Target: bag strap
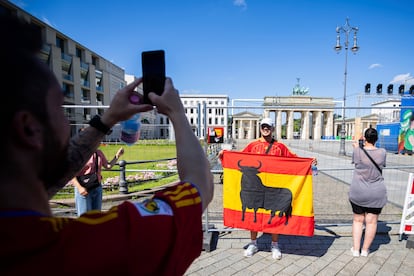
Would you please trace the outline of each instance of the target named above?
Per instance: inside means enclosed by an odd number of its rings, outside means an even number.
[[[361,148],[365,153],[367,156],[372,162],[380,172],[382,175],[382,170],[379,166],[372,158],[364,148]]]
[[[97,152],[94,153],[95,157],[95,163],[94,161],[95,165],[95,172],[98,173],[98,157]]]
[[[274,142],[275,142],[275,139],[272,138],[271,142],[270,142],[268,147],[265,153],[266,154],[268,154],[270,151]]]

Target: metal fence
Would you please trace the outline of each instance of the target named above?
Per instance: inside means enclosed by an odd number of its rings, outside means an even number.
[[[340,142],[333,140],[324,141],[302,140],[280,140],[300,157],[315,157],[318,161],[318,175],[313,177],[313,202],[315,221],[316,225],[346,225],[352,223],[352,210],[348,198],[348,192],[352,177],[354,166],[351,162],[352,150],[352,141],[346,141],[346,155],[339,155]],[[387,167],[383,170],[387,191],[388,202],[384,208],[379,218],[382,223],[395,224],[400,224],[407,185],[408,183],[409,173],[414,171],[414,156],[396,154],[393,152],[387,152]],[[223,225],[223,205],[222,201],[223,191],[223,186],[221,179],[222,170],[219,161],[214,160],[213,173],[216,175],[215,180],[215,195],[204,216],[205,225],[214,225],[214,229],[210,229],[210,231],[229,231],[229,229]],[[235,145],[236,150],[240,150],[251,141],[245,140],[236,140]],[[214,151],[220,150],[221,145],[215,145],[210,149],[212,158]]]
[[[313,177],[313,197],[315,220],[317,224],[336,224],[351,223],[352,217],[352,211],[348,199],[348,192],[354,167],[351,163],[352,141],[345,140],[345,155],[339,154],[341,141],[333,139],[321,140],[282,139],[281,141],[300,157],[316,157],[318,161],[318,175]],[[388,193],[388,202],[379,218],[389,223],[400,223],[409,173],[414,171],[414,156],[397,154],[393,151],[387,151],[387,166],[383,171]],[[221,165],[217,158],[217,153],[221,148],[236,150],[242,150],[251,140],[228,140],[223,144],[211,144],[204,147],[211,162],[211,167],[215,177],[215,196],[204,215],[207,225],[212,222],[217,229],[224,229],[223,225],[222,184],[221,180],[222,170]],[[126,164],[125,169],[115,170],[120,171],[120,181],[126,178],[131,172]],[[349,114],[357,108],[348,107],[345,114]],[[264,107],[253,106],[253,108],[260,112]],[[239,112],[246,107],[238,107]],[[232,109],[236,112],[236,107],[227,107]],[[340,108],[334,112],[340,114]],[[384,108],[384,113],[388,109]]]

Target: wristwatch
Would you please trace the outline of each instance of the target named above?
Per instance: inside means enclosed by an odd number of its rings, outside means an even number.
[[[99,115],[95,115],[89,122],[89,125],[95,128],[100,131],[106,135],[108,135],[112,133],[112,129],[107,126],[103,123],[102,124],[101,118]]]

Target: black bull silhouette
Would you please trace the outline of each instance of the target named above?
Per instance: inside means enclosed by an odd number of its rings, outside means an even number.
[[[264,186],[257,174],[261,172],[259,170],[263,164],[259,161],[259,167],[245,166],[240,165],[242,160],[238,160],[238,166],[242,172],[240,197],[242,205],[242,221],[244,221],[245,212],[246,208],[253,209],[254,211],[254,222],[256,222],[256,214],[258,209],[261,208],[272,211],[268,223],[269,225],[278,210],[279,212],[279,217],[283,217],[284,214],[286,218],[285,226],[288,224],[288,218],[292,216],[292,194],[290,190],[286,188],[277,188]]]

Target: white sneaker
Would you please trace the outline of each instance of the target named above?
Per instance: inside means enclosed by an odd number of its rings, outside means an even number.
[[[258,251],[258,249],[257,245],[256,245],[252,243],[251,244],[250,243],[248,247],[244,252],[244,256],[246,257],[250,257]]]
[[[361,250],[361,252],[360,256],[364,257],[368,257],[369,251],[370,250],[364,251],[366,250]]]
[[[279,245],[273,245],[271,246],[272,258],[275,259],[280,260],[282,258],[282,254],[279,247],[277,246]]]
[[[360,255],[359,251],[353,249],[353,247],[351,248],[351,252],[354,258],[355,257],[359,257]]]

